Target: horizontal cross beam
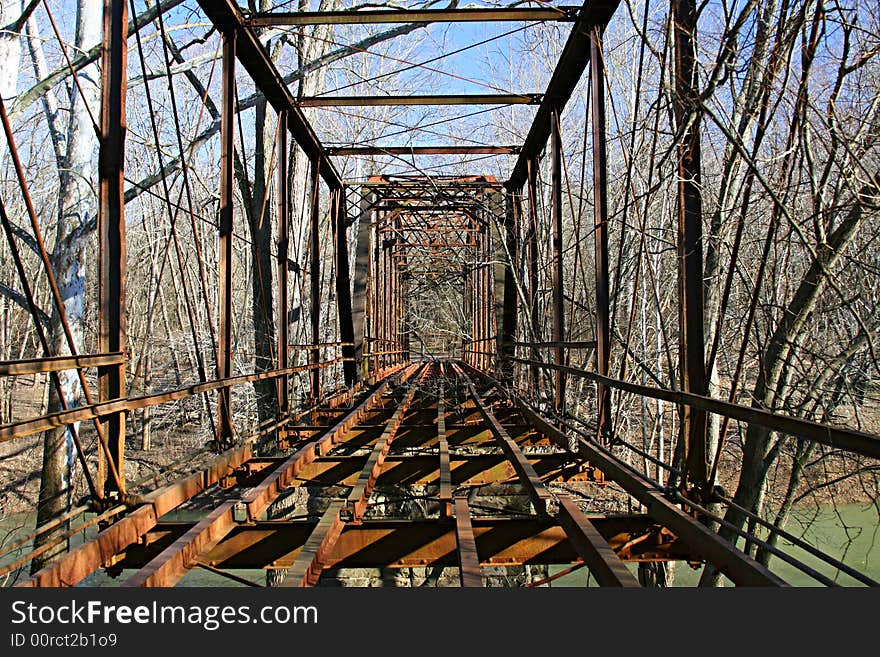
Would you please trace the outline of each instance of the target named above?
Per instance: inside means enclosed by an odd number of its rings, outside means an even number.
[[[360,524],[346,524],[338,540],[326,557],[325,568],[358,567],[421,567],[438,565],[455,567],[459,566],[454,518],[439,522],[435,519],[367,520]],[[509,566],[540,563],[551,564],[579,563],[582,559],[562,527],[552,518],[475,517],[470,519],[481,566]],[[224,540],[200,557],[200,561],[217,568],[291,568],[317,525],[316,521],[274,521],[237,525]],[[700,557],[645,515],[591,516],[590,521],[621,559],[628,561],[694,560]],[[159,524],[126,551],[120,566],[129,569],[140,567],[194,526],[195,522],[168,522]]]
[[[400,147],[388,146],[368,146],[364,147],[329,147],[325,150],[329,156],[359,156],[382,155],[516,155],[520,153],[522,147],[514,146],[416,146],[404,146]]]
[[[529,94],[467,94],[445,95],[394,95],[372,96],[322,96],[304,97],[297,100],[297,105],[301,107],[382,106],[460,105],[539,105],[543,97],[541,94],[527,93]]]
[[[476,8],[454,9],[411,10],[344,11],[304,12],[267,12],[251,14],[245,21],[247,25],[257,27],[344,24],[380,24],[403,23],[469,22],[550,21],[572,21],[576,19],[580,8],[574,7],[554,7],[542,9],[518,8]]]
[[[38,358],[19,360],[0,361],[0,376],[14,376],[67,370],[72,369],[117,365],[125,362],[125,358],[121,351],[103,354],[91,354],[71,356],[65,356]]]

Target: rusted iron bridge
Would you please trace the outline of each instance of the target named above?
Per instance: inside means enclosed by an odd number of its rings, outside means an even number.
[[[123,574],[122,586],[173,586],[195,567],[241,580],[233,569],[271,569],[282,586],[315,586],[330,567],[457,567],[461,586],[484,586],[485,567],[542,564],[586,569],[601,586],[639,586],[626,562],[681,561],[710,564],[737,585],[785,586],[783,579],[718,533],[718,505],[734,504],[712,485],[715,474],[706,446],[706,417],[713,413],[738,423],[753,423],[874,458],[880,457],[878,437],[708,397],[704,362],[699,134],[686,127],[678,151],[680,390],[663,389],[615,378],[609,370],[611,351],[603,32],[618,6],[616,0],[589,1],[579,7],[401,10],[247,14],[229,0],[199,0],[204,13],[222,36],[221,159],[216,378],[184,389],[138,397],[126,395],[126,259],[124,182],[127,2],[107,0],[103,49],[100,182],[99,353],[2,363],[2,375],[98,368],[98,391],[84,405],[0,427],[4,441],[87,420],[96,426],[102,464],[92,487],[97,536],[67,552],[21,584],[25,586],[74,586],[101,569]],[[560,21],[572,29],[545,92],[487,96],[325,96],[294,98],[257,35],[259,27],[352,23],[399,23],[519,21]],[[240,65],[277,114],[277,363],[264,373],[234,374],[232,361],[233,226],[236,74]],[[305,116],[303,107],[491,103],[536,105],[536,115],[524,143],[516,146],[323,147]],[[563,246],[561,115],[580,80],[589,69],[595,281],[594,341],[568,341]],[[133,495],[125,486],[126,414],[208,392],[217,396],[215,456],[206,468],[155,490]],[[682,471],[662,486],[628,464],[616,439],[612,389],[679,405],[685,449]],[[289,149],[300,148],[310,160],[311,338],[308,363],[291,366],[288,329]],[[516,155],[510,178],[502,182],[476,171],[468,176],[374,174],[367,182],[346,183],[336,170],[334,157],[362,155]],[[459,281],[469,338],[421,337],[418,345],[407,327],[415,302],[415,280],[448,276]],[[276,421],[247,437],[235,429],[232,389],[261,379],[275,382],[279,412]],[[676,4],[676,109],[684,126],[693,105],[692,33],[695,7],[687,1]],[[538,280],[536,232],[538,160],[550,157],[552,256],[549,280]],[[584,481],[618,486],[633,502],[631,514],[592,513],[565,491],[564,484]],[[273,506],[306,484],[332,491],[318,511],[306,517],[275,516]],[[589,432],[568,420],[565,391],[573,380],[588,380],[596,392]],[[475,492],[491,486],[512,490],[527,501],[515,510],[484,507]],[[522,330],[538,320],[534,302],[541,284],[552,289],[552,335]],[[333,263],[320,261],[321,189],[329,194]],[[398,515],[387,489],[410,490],[425,511],[419,518]],[[322,344],[321,308],[336,303],[338,343]],[[309,403],[291,405],[290,378],[304,374],[309,379]],[[575,367],[569,354],[593,351],[593,367]],[[332,269],[335,294],[322,300],[321,280]],[[829,557],[822,557],[867,585],[875,582]],[[510,382],[523,380],[535,395],[525,399]],[[177,511],[200,508],[200,518],[183,521]],[[805,564],[799,565],[822,583],[834,583]]]

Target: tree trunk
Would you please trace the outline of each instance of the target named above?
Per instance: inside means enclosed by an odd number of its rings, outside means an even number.
[[[271,174],[271,167],[266,155],[272,152],[272,137],[274,133],[272,122],[267,120],[267,102],[262,98],[255,107],[255,142],[253,179],[249,195],[243,192],[242,197],[251,199],[246,211],[250,233],[252,274],[252,311],[254,350],[254,372],[268,371],[275,367],[275,335],[273,293],[272,224],[272,206],[267,176]],[[275,418],[278,412],[275,381],[270,379],[253,382],[257,404],[258,418],[261,423]],[[239,176],[239,185],[246,186],[248,181]]]
[[[91,230],[97,211],[97,202],[92,185],[97,139],[91,116],[98,117],[100,72],[97,65],[90,65],[79,72],[79,86],[87,98],[82,97],[76,85],[71,87],[69,120],[66,129],[66,151],[63,166],[59,166],[59,199],[57,237],[55,247],[50,259],[57,281],[74,348],[79,352],[82,344],[85,316],[85,280]],[[64,427],[45,432],[42,474],[37,513],[37,526],[44,524],[63,512],[69,504],[73,492],[72,471],[75,456],[71,432]],[[102,2],[98,0],[78,0],[75,48],[87,49],[100,41],[102,29]],[[69,353],[67,338],[63,329],[61,312],[55,307],[51,317],[51,341],[54,354]],[[69,407],[81,404],[82,392],[73,371],[60,372],[63,392]],[[32,573],[38,570],[66,548],[63,543],[32,560]],[[50,542],[66,530],[63,525],[38,536],[33,543],[35,548]],[[48,413],[61,411],[58,392],[53,388],[50,394]]]
[[[13,97],[16,93],[21,47],[21,42],[18,32],[0,29],[0,96],[5,102]],[[22,9],[22,0],[0,0],[0,28],[7,26],[20,17]],[[5,138],[0,145],[0,168],[4,163],[8,148]]]

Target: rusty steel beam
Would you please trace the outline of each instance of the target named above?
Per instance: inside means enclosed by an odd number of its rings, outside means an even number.
[[[280,494],[283,488],[303,465],[314,459],[316,454],[323,454],[378,400],[389,384],[389,378],[319,439],[312,440],[279,465],[257,486],[249,490],[238,499],[228,500],[219,506],[153,559],[142,569],[126,582],[125,586],[173,586],[200,560],[202,555],[220,542],[236,525],[234,514],[236,507],[245,506],[249,518],[256,519]]]
[[[592,464],[601,470],[608,479],[615,482],[646,507],[647,513],[658,522],[667,527],[704,559],[710,562],[737,585],[752,586],[787,586],[784,581],[764,566],[709,529],[665,497],[655,484],[621,461],[605,448],[578,438],[577,451]],[[569,437],[544,418],[527,403],[519,399],[514,399],[522,412],[537,428],[561,447],[568,446]]]
[[[617,8],[620,0],[585,0],[580,10],[578,18],[559,58],[541,104],[524,143],[523,149],[505,186],[509,190],[517,190],[526,183],[529,160],[537,157],[543,152],[551,131],[552,114],[557,113],[561,114],[583,74],[589,62],[590,52],[590,33],[594,26],[605,27]]]
[[[305,444],[279,466],[257,486],[243,496],[242,500],[247,508],[248,518],[256,520],[289,483],[299,474],[303,467],[314,461],[316,457],[326,455],[343,436],[351,430],[378,401],[388,388],[391,381],[398,373],[392,372],[362,401],[353,409],[347,413],[322,436]],[[406,376],[407,370],[402,375]]]
[[[704,293],[703,262],[700,122],[697,73],[694,60],[694,46],[697,28],[697,9],[695,0],[677,0],[672,3],[674,40],[674,69],[675,83],[674,106],[676,122],[682,133],[678,142],[678,192],[677,201],[678,231],[677,240],[678,262],[680,387],[684,392],[704,396],[708,394],[705,360],[703,297]],[[702,409],[684,405],[680,416],[686,449],[686,481],[681,482],[684,487],[695,487],[699,501],[707,499],[708,474],[710,466],[707,441],[707,417]]]
[[[445,386],[441,383],[438,396],[437,413],[437,429],[439,464],[439,497],[441,508],[441,517],[449,517],[452,511],[451,506],[453,493],[450,463],[449,447],[446,434],[446,414],[444,397],[445,393]]]
[[[218,340],[216,370],[218,380],[232,377],[233,289],[234,174],[236,89],[235,66],[237,32],[233,30],[222,33],[222,82],[219,214],[218,285]],[[231,389],[222,387],[217,396],[218,430],[217,439],[221,445],[231,444],[234,436],[231,403]]]
[[[312,158],[311,163],[311,193],[309,233],[310,237],[310,319],[312,344],[316,345],[310,352],[310,362],[314,364],[320,361],[320,325],[320,319],[321,305],[320,301],[321,279],[320,230],[320,170],[318,158]],[[311,397],[314,402],[322,398],[320,371],[316,369],[311,371]]]
[[[333,230],[334,250],[336,270],[335,284],[339,333],[342,344],[342,355],[345,360],[343,365],[344,381],[347,386],[353,386],[357,380],[354,316],[352,302],[352,290],[349,264],[346,213],[346,188],[331,189],[331,223]]]
[[[523,483],[527,485],[529,494],[536,509],[540,513],[546,513],[549,505],[552,501],[552,497],[530,463],[518,446],[491,411],[486,407],[469,377],[458,365],[452,364],[468,391],[471,398],[482,417],[491,430],[497,441],[515,468]]]
[[[473,530],[467,498],[463,496],[457,496],[453,501],[457,550],[459,564],[460,582],[461,587],[483,587],[480,566],[480,562]]]
[[[387,423],[372,452],[368,458],[356,483],[347,497],[348,507],[345,512],[350,512],[352,520],[356,522],[361,521],[376,482],[381,472],[384,461],[393,442],[404,417],[408,410],[418,390],[418,379],[410,388],[403,400],[397,406],[394,413]],[[422,367],[422,377],[426,370]]]
[[[289,273],[288,269],[290,221],[291,208],[289,195],[288,164],[289,149],[286,110],[278,114],[278,125],[276,142],[277,160],[277,204],[278,212],[276,265],[278,286],[276,365],[278,369],[287,368],[289,361]],[[290,386],[289,377],[285,375],[277,379],[278,415],[283,418],[290,414]],[[284,438],[279,431],[279,438]]]
[[[301,98],[297,101],[300,107],[333,107],[410,106],[459,105],[533,105],[541,103],[541,94],[472,94],[450,95],[393,95],[371,96],[328,96],[306,97]]]
[[[639,587],[638,583],[586,516],[564,493],[556,496],[558,520],[575,549],[588,565],[591,572],[602,586]],[[552,496],[519,447],[510,437],[495,416],[483,403],[470,379],[455,365],[480,411],[519,474],[539,512],[547,512]]]
[[[191,568],[195,566],[200,555],[216,546],[235,526],[234,511],[236,500],[229,500],[219,505],[182,536],[123,583],[121,587],[173,587]]]
[[[537,205],[538,197],[537,186],[538,164],[537,158],[526,159],[527,179],[527,190],[529,202],[529,216],[525,239],[527,243],[529,294],[531,302],[529,310],[530,314],[530,323],[531,339],[533,343],[540,340],[542,324],[539,315],[539,285],[538,280],[539,268],[538,222]],[[532,390],[537,390],[539,385],[539,369],[530,366],[528,374],[528,381]],[[532,343],[530,350],[530,359],[537,361],[539,357],[538,346]]]
[[[227,379],[210,381],[163,393],[156,393],[140,397],[129,398],[72,408],[68,410],[0,426],[0,442],[36,433],[60,426],[115,414],[120,412],[135,410],[166,403],[204,393],[262,380],[275,378],[287,374],[293,374],[314,369],[312,364],[300,366],[290,367],[283,370],[272,370],[255,374],[232,377]],[[329,367],[342,361],[342,356],[318,364],[319,368]]]
[[[337,499],[332,501],[311,533],[303,546],[281,585],[283,587],[312,587],[317,583],[328,559],[328,555],[341,535],[346,523],[341,516],[342,511],[347,501],[341,499]]]
[[[454,522],[431,519],[409,520],[368,520],[361,524],[347,524],[323,564],[325,568],[356,567],[384,567],[395,568],[437,566],[459,567]],[[512,566],[528,564],[570,564],[584,562],[562,528],[553,518],[475,517],[471,522],[481,566]],[[199,561],[220,568],[291,568],[317,523],[313,521],[276,521],[239,525],[221,542]],[[591,516],[587,518],[621,559],[630,562],[642,562],[676,560],[694,561],[701,558],[647,515]],[[139,568],[193,526],[194,522],[162,523],[145,536],[143,541],[127,550],[122,568]]]
[[[398,376],[405,378],[411,375],[414,365],[402,371],[395,371],[390,374],[362,401],[353,409],[347,413],[322,436],[310,441],[300,448],[258,485],[241,498],[246,507],[249,519],[253,521],[257,519],[289,483],[297,476],[304,466],[312,462],[316,457],[326,455],[344,435],[348,433],[378,401],[388,388],[392,379]]]
[[[485,362],[486,350],[483,346],[489,333],[487,318],[487,314],[490,304],[490,295],[486,274],[488,267],[486,253],[486,246],[489,240],[488,227],[484,226],[479,234],[478,255],[478,262],[474,273],[476,277],[475,294],[472,301],[477,322],[477,329],[475,333],[474,345],[480,345],[480,349],[473,349],[472,353],[475,357],[475,366],[482,370],[486,370]]]
[[[260,12],[247,15],[245,23],[252,27],[357,24],[382,24],[405,23],[535,21],[575,21],[580,9],[576,7],[561,6],[542,8],[517,8],[493,7],[453,9],[427,9],[423,10],[401,9],[358,11],[345,10],[308,12]]]
[[[16,360],[0,361],[0,376],[17,376],[33,374],[55,372],[72,369],[119,365],[125,363],[125,355],[119,351],[105,354],[88,354],[72,356],[64,356],[37,358]]]
[[[513,344],[517,346],[521,346],[539,348],[548,348],[563,347],[567,349],[586,350],[592,350],[597,348],[597,341],[567,341],[560,343],[549,341],[517,341]]]
[[[519,232],[522,215],[522,188],[506,195],[508,203],[504,224],[504,236],[505,242],[503,290],[502,318],[498,349],[499,371],[502,377],[509,381],[513,379],[513,363],[511,359],[515,354],[515,343],[517,330],[518,308],[518,294],[515,267],[519,259]]]
[[[403,258],[407,257],[406,249],[415,248],[425,248],[423,249],[434,248],[444,251],[455,248],[472,248],[477,246],[475,242],[457,242],[453,241],[445,242],[422,242],[398,241],[393,248],[396,252],[392,253],[394,257]]]
[[[400,274],[397,259],[393,257],[394,246],[398,242],[396,238],[388,252],[391,276],[391,319],[390,332],[389,336],[392,341],[393,348],[399,352],[396,359],[392,362],[399,362],[405,355],[401,347],[400,335],[401,323],[401,303],[402,296],[400,288]]]
[[[65,532],[59,536],[54,536],[52,539],[13,561],[0,566],[0,577],[6,578],[8,574],[27,564],[37,557],[68,541],[77,534],[95,525],[110,523],[114,517],[119,515],[127,509],[124,505],[118,505],[73,527],[69,523],[61,530]],[[31,541],[38,533],[19,543],[24,544]],[[63,520],[58,524],[64,524]]]
[[[519,146],[387,146],[359,146],[357,147],[326,147],[327,156],[362,156],[385,155],[516,155],[521,151]]]
[[[558,503],[558,520],[575,549],[586,562],[591,573],[601,586],[640,587],[638,582],[588,517],[577,507],[567,494],[561,493],[556,495]]]
[[[25,587],[61,587],[74,586],[103,565],[111,562],[114,556],[122,552],[156,526],[160,517],[215,483],[223,476],[252,458],[252,444],[246,444],[227,451],[216,459],[208,468],[170,484],[151,493],[144,498],[144,503],[126,516],[102,531],[94,538],[83,543],[16,586]]]
[[[427,485],[438,486],[441,504],[451,503],[453,486],[472,486],[495,483],[517,483],[519,475],[504,454],[449,454],[449,438],[441,440],[437,438],[440,464],[436,455],[388,455],[382,463],[379,479],[385,485]],[[334,485],[355,486],[366,456],[328,456],[316,459],[301,470],[297,479],[321,485]],[[586,477],[583,461],[564,453],[527,454],[526,458],[543,482],[581,480]],[[397,440],[398,444],[413,442],[413,433],[401,426]],[[351,430],[367,434],[372,427],[358,425]]]
[[[694,407],[729,418],[759,425],[779,432],[791,434],[841,450],[863,455],[880,460],[880,436],[842,427],[837,427],[800,418],[792,417],[766,410],[684,392],[651,387],[609,377],[602,377],[591,371],[573,367],[564,366],[568,374],[601,382],[610,387],[651,398]],[[516,359],[521,362],[542,368],[555,369],[553,364]]]
[[[552,284],[553,306],[552,340],[559,345],[565,342],[565,280],[563,250],[562,169],[562,140],[559,112],[553,112],[551,116],[551,181],[552,245]],[[565,371],[555,370],[554,408],[557,415],[563,417],[565,410],[566,388]],[[554,361],[557,365],[565,365],[565,349],[561,346],[553,347]]]
[[[394,414],[387,424],[362,470],[357,482],[345,499],[334,500],[325,512],[303,547],[284,582],[285,586],[307,587],[315,585],[319,579],[328,555],[332,550],[346,523],[350,521],[361,522],[374,486],[381,470],[382,464],[397,430],[418,388],[418,382],[411,386],[405,398],[397,407]]]
[[[342,186],[342,181],[331,161],[325,154],[321,143],[299,107],[284,81],[253,29],[246,25],[244,14],[234,0],[198,0],[202,11],[220,32],[234,32],[237,36],[236,56],[267,100],[278,114],[287,109],[287,126],[297,143],[303,150],[309,159],[318,159],[321,176],[332,189]]]
[[[231,449],[218,456],[204,469],[180,479],[139,498],[128,496],[127,502],[140,505],[124,517],[104,530],[96,537],[83,543],[16,586],[27,587],[57,587],[74,586],[103,565],[110,565],[117,555],[137,544],[141,537],[157,525],[159,518],[208,488],[252,459],[252,439],[244,444]],[[350,393],[344,393],[333,398],[332,403],[338,400],[344,401]]]
[[[611,347],[610,278],[608,248],[608,207],[605,91],[605,72],[601,30],[594,26],[590,36],[591,55],[590,59],[591,73],[590,79],[593,176],[595,289],[596,317],[595,322],[597,373],[608,376],[611,360]],[[606,442],[610,439],[612,414],[610,390],[600,383],[597,387],[597,435]]]
[[[392,180],[385,176],[371,176],[367,182],[350,183],[364,188],[379,189],[391,187],[398,190],[409,189],[432,191],[443,189],[463,190],[473,188],[485,189],[491,187],[498,187],[502,185],[492,176],[477,175],[473,176],[430,176],[402,177]]]
[[[125,232],[124,171],[126,122],[127,60],[127,0],[104,0],[102,56],[101,106],[99,150],[98,259],[98,352],[127,352],[125,300],[126,237]],[[107,453],[99,450],[97,487],[105,494],[125,494],[124,460],[126,427],[126,415],[120,412],[100,418],[108,449]],[[125,366],[124,362],[98,366],[98,402],[123,398],[126,394]],[[109,476],[112,469],[120,476]]]
[[[359,214],[357,221],[352,308],[354,345],[353,356],[358,367],[358,377],[362,371],[364,347],[364,341],[367,323],[366,313],[368,300],[371,292],[368,288],[370,276],[370,262],[371,220],[373,213],[371,206],[371,195],[368,191],[363,196],[358,206]]]

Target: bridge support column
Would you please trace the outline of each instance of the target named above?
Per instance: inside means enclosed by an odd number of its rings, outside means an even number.
[[[355,360],[354,365],[359,378],[367,375],[368,361],[363,360],[364,346],[365,309],[367,304],[370,251],[371,221],[373,213],[372,206],[372,194],[366,190],[362,190],[363,195],[359,208],[360,212],[356,238],[357,242],[355,256],[352,310],[353,341],[352,356]],[[345,217],[345,198],[343,194],[342,203],[342,212]],[[363,368],[358,367],[363,361]]]
[[[536,158],[530,158],[527,162],[527,184],[529,203],[529,214],[526,238],[528,252],[529,286],[531,325],[529,340],[532,344],[529,358],[534,362],[539,361],[539,350],[535,343],[540,340],[541,332],[541,323],[539,317],[539,293],[538,272],[539,248],[537,240],[537,227],[538,223],[537,206],[537,180],[538,162]],[[539,368],[531,364],[529,368],[528,385],[534,391],[539,391]]]
[[[522,188],[516,191],[507,193],[505,197],[506,201],[504,228],[505,249],[504,260],[503,300],[501,326],[498,343],[498,370],[502,378],[512,382],[514,369],[512,359],[515,355],[515,347],[518,313],[518,302],[516,276],[519,246],[518,230],[522,215]]]
[[[562,144],[559,110],[554,110],[551,116],[551,197],[552,229],[552,274],[553,314],[552,335],[554,358],[554,364],[565,365],[565,350],[562,344],[565,340],[564,319],[565,315],[564,302],[564,266],[562,237],[563,233],[562,206],[562,166],[561,162]],[[560,368],[554,371],[555,383],[555,411],[561,418],[565,410],[566,384],[566,375]]]
[[[276,368],[285,369],[289,364],[289,328],[288,305],[289,288],[288,267],[289,239],[289,216],[290,210],[288,176],[288,142],[287,111],[283,111],[278,114],[278,126],[276,147],[278,164],[277,175],[278,229],[277,240],[277,274],[278,286]],[[289,375],[283,375],[277,379],[278,412],[281,418],[290,415],[289,389]],[[283,438],[286,428],[280,428],[278,434],[279,439]]]
[[[124,189],[124,146],[126,127],[125,101],[127,49],[126,45],[127,5],[126,0],[105,0],[103,25],[99,176],[98,236],[99,242],[99,323],[98,346],[100,353],[126,352],[125,293],[125,269],[126,259]],[[126,425],[124,411],[102,418],[101,423],[106,439],[109,455],[99,449],[99,487],[104,494],[125,494],[124,455]],[[98,370],[99,401],[122,398],[126,395],[125,360],[116,364],[100,366]],[[119,477],[107,477],[113,469]]]
[[[605,75],[600,27],[593,27],[591,34],[590,46],[591,52],[591,103],[594,213],[595,289],[596,313],[595,332],[597,347],[597,373],[608,377],[610,364],[610,282],[608,248],[607,173],[605,107],[604,89]],[[597,436],[600,441],[607,443],[611,432],[611,401],[610,390],[600,382],[597,386]]]
[[[235,80],[236,32],[232,30],[223,33],[221,132],[221,166],[219,207],[218,322],[217,379],[227,379],[232,373],[232,277],[233,253],[234,143],[235,105],[236,101]],[[231,444],[233,437],[233,427],[231,407],[231,390],[226,386],[218,391],[218,449]]]
[[[331,191],[331,223],[333,227],[335,257],[336,261],[336,288],[337,310],[340,340],[343,344],[341,351],[343,358],[348,359],[343,362],[344,381],[347,386],[353,386],[357,380],[357,365],[355,361],[355,339],[348,252],[345,188],[341,187]]]
[[[313,346],[310,352],[310,364],[315,368],[311,370],[311,398],[316,403],[321,397],[321,372],[318,366],[320,359],[320,312],[321,308],[320,299],[320,204],[320,168],[318,159],[314,157],[311,161],[311,193],[310,216],[310,280],[311,342]]]

